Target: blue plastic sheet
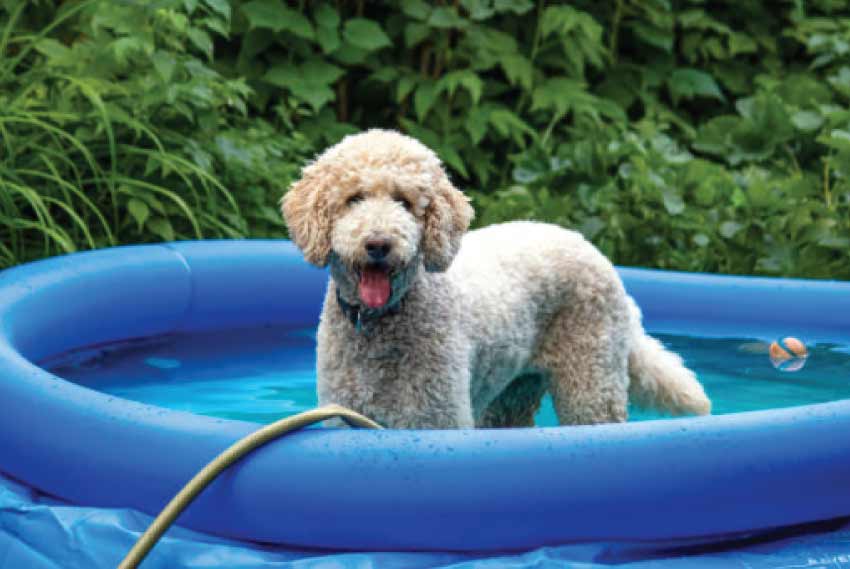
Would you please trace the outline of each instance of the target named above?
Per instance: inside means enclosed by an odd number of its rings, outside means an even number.
[[[414,569],[434,568],[473,569],[562,567],[580,569],[597,569],[614,565],[628,569],[725,568],[770,569],[809,569],[850,567],[850,524],[840,520],[728,539],[708,544],[677,542],[642,544],[584,544],[542,548],[530,552],[493,555],[445,553],[358,553],[292,550],[279,546],[265,546],[222,539],[177,527],[170,530],[142,565],[142,569],[219,568],[238,569],[261,568],[322,569],[375,568]],[[0,569],[113,569],[152,519],[148,516],[128,509],[109,509],[74,506],[43,495],[0,474]]]

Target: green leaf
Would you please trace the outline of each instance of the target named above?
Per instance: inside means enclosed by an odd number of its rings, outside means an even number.
[[[489,114],[490,110],[486,107],[480,106],[474,106],[469,112],[464,123],[464,127],[471,137],[473,144],[478,145],[483,139],[487,132],[489,120]]]
[[[241,5],[241,9],[246,17],[251,28],[266,28],[278,31],[285,29],[287,25],[285,13],[288,9],[284,4],[282,0],[253,0]]]
[[[361,18],[355,18],[346,21],[344,28],[343,36],[347,42],[366,51],[373,51],[393,45],[391,40],[382,29],[379,24],[372,20]]]
[[[570,6],[549,6],[544,11],[541,20],[541,33],[544,38],[556,32],[562,34],[568,33],[577,27],[579,11]]]
[[[464,28],[467,24],[466,20],[458,14],[456,8],[442,7],[436,7],[433,11],[427,21],[428,25],[434,28],[448,29],[455,28]]]
[[[155,217],[149,219],[146,224],[147,229],[166,241],[172,241],[175,239],[175,235],[173,227],[171,223],[168,219],[161,217]]]
[[[460,173],[465,178],[469,177],[468,171],[462,159],[452,145],[439,145],[436,149],[441,160]]]
[[[231,17],[231,8],[230,4],[228,0],[204,0],[207,5],[214,11],[229,21]]]
[[[308,19],[298,11],[288,7],[280,0],[253,0],[242,5],[241,8],[247,19],[251,28],[265,28],[277,31],[286,31],[305,39],[313,39],[315,36],[312,25]]]
[[[700,247],[706,247],[710,242],[710,238],[703,233],[697,233],[693,238],[693,243]]]
[[[740,223],[733,221],[726,221],[720,225],[719,230],[720,234],[725,238],[730,239],[736,235],[744,226]]]
[[[648,44],[661,50],[667,53],[672,53],[675,39],[673,28],[661,28],[643,23],[638,21],[630,25],[636,36]]]
[[[316,10],[314,16],[316,22],[319,27],[330,28],[337,28],[339,25],[341,20],[338,12],[335,8],[328,4],[321,4]]]
[[[343,69],[318,58],[309,60],[298,66],[286,63],[276,65],[269,69],[263,78],[274,85],[290,88],[302,86],[309,88],[313,86],[327,86],[337,81],[344,73]]]
[[[711,183],[701,185],[695,190],[694,195],[699,206],[709,206],[713,204],[715,200],[717,192],[715,188]]]
[[[206,29],[216,33],[223,38],[228,38],[230,33],[228,25],[224,20],[218,17],[207,17],[199,20],[199,23]]]
[[[668,187],[662,188],[662,198],[663,204],[668,213],[672,215],[680,215],[685,209],[685,205],[680,194],[675,190]]]
[[[307,82],[328,85],[334,83],[346,72],[341,68],[322,59],[315,58],[307,61],[298,68],[301,75]]]
[[[834,129],[818,137],[818,141],[840,152],[850,153],[850,132],[839,129]]]
[[[391,83],[399,78],[399,72],[397,69],[389,67],[383,67],[373,72],[369,77],[369,79],[383,83]]]
[[[789,73],[774,90],[785,103],[802,108],[816,106],[830,103],[833,98],[832,90],[816,75],[797,72],[799,73]]]
[[[310,105],[316,112],[335,98],[335,93],[329,86],[341,77],[344,73],[343,69],[319,59],[312,59],[299,66],[286,63],[274,66],[263,76],[264,80],[276,86],[288,89],[294,96]]]
[[[293,90],[293,93],[300,97],[312,107],[314,111],[317,111],[330,102],[334,100],[336,96],[334,91],[329,87],[320,85],[306,89],[299,89]]]
[[[154,68],[164,82],[170,82],[173,77],[177,62],[173,55],[164,51],[157,51],[151,58]]]
[[[128,63],[131,57],[141,54],[146,54],[149,46],[146,42],[139,38],[135,37],[123,37],[112,42],[110,46],[116,60],[123,65]]]
[[[355,66],[365,64],[370,54],[370,50],[367,50],[357,47],[346,41],[343,41],[339,49],[336,50],[333,55],[335,60],[344,65],[349,66]]]
[[[548,79],[534,89],[532,96],[532,104],[531,111],[544,109],[553,111],[558,115],[564,115],[568,112],[577,96],[586,95],[586,89],[584,83],[577,80],[564,77],[557,77]]]
[[[850,238],[834,236],[828,236],[820,239],[816,242],[821,246],[845,252],[850,248]]]
[[[51,38],[44,38],[35,43],[34,48],[40,53],[46,56],[51,64],[62,66],[70,65],[74,63],[75,59],[74,53],[70,49],[60,42]]]
[[[316,39],[320,46],[323,53],[328,54],[338,49],[342,43],[337,29],[326,27],[318,27],[316,30]]]
[[[209,35],[203,30],[196,28],[190,28],[188,31],[187,36],[194,46],[207,56],[208,59],[212,60],[213,52],[213,42]]]
[[[414,109],[419,121],[422,122],[436,100],[438,93],[437,84],[431,81],[419,84],[414,96]]]
[[[813,132],[818,130],[823,125],[824,121],[820,114],[813,111],[798,111],[791,116],[791,120],[795,127],[801,131],[806,132]]]
[[[500,13],[505,12],[512,12],[519,15],[527,13],[534,7],[534,3],[530,0],[494,0],[494,7],[495,11]]]
[[[490,0],[461,0],[460,3],[469,14],[469,17],[474,20],[485,20],[493,16],[496,12]]]
[[[481,96],[483,89],[483,82],[472,70],[457,70],[448,73],[441,78],[437,84],[438,92],[447,91],[450,96],[454,95],[458,87],[462,87],[469,92],[473,102],[473,104],[477,104]]]
[[[264,80],[276,86],[290,88],[294,85],[304,82],[300,74],[298,67],[289,63],[283,63],[271,67],[263,77]]]
[[[414,47],[420,43],[428,37],[430,33],[430,28],[424,24],[416,22],[411,22],[405,25],[404,32],[405,46],[409,48]]]
[[[605,228],[606,224],[601,218],[595,216],[591,216],[584,219],[578,228],[585,238],[589,240],[593,239]]]
[[[697,97],[705,97],[714,98],[722,101],[726,100],[713,77],[709,74],[700,70],[691,68],[680,68],[673,71],[667,81],[671,96],[676,105],[680,99],[691,99]]]
[[[758,45],[754,39],[747,35],[742,33],[733,33],[729,38],[729,51],[732,56],[747,53],[758,53]]]
[[[308,18],[301,13],[295,10],[287,9],[286,16],[287,20],[287,24],[283,29],[290,32],[294,35],[309,40],[313,40],[315,37],[315,33],[312,25]]]
[[[829,76],[827,80],[837,91],[846,96],[850,96],[850,68],[843,65],[836,74]]]
[[[341,20],[339,14],[336,9],[327,4],[322,4],[316,10],[314,15],[317,25],[315,32],[316,40],[319,44],[323,53],[328,54],[340,47],[341,41],[338,28]]]
[[[520,54],[512,54],[507,56],[500,58],[500,64],[508,80],[511,85],[519,85],[526,90],[530,90],[532,86],[534,69],[532,64],[527,58]]]
[[[150,214],[150,209],[146,203],[136,198],[131,198],[127,204],[127,207],[129,212],[135,220],[139,231],[141,231]]]
[[[770,92],[761,92],[755,96],[738,100],[735,106],[746,120],[732,133],[732,138],[743,160],[760,160],[770,156],[778,145],[791,139],[796,135],[794,127],[785,105],[778,96]]]
[[[603,29],[595,19],[587,13],[568,6],[550,6],[544,10],[540,28],[542,37],[545,38],[553,34],[557,36],[563,57],[562,67],[566,68],[570,75],[584,76],[585,67],[589,64],[599,68],[603,66],[603,57],[608,53],[603,46],[602,37]]]
[[[725,116],[716,117],[703,123],[698,130],[696,139],[692,146],[697,150],[719,156],[726,154],[729,150],[729,145],[731,142],[731,133],[738,128],[741,122],[741,118],[731,115],[723,115]]]
[[[427,19],[431,12],[431,8],[428,3],[423,0],[401,0],[401,10],[405,15],[415,19],[423,21]]]
[[[413,75],[404,75],[399,80],[396,86],[396,102],[399,103],[402,101],[412,92],[418,81],[417,77]]]
[[[526,135],[534,137],[535,131],[517,115],[508,109],[503,107],[499,107],[491,110],[489,114],[489,122],[498,133],[505,137],[511,137],[519,146],[524,146],[524,138]]]
[[[240,60],[248,61],[254,59],[257,54],[261,53],[274,43],[276,37],[274,32],[270,30],[261,28],[249,30],[241,37],[241,47],[239,55]]]

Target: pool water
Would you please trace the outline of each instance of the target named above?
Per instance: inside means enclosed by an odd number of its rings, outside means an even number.
[[[177,334],[98,346],[69,352],[41,362],[42,367],[65,379],[116,396],[163,407],[205,415],[266,423],[315,407],[315,329],[260,328],[191,334]],[[695,370],[713,402],[715,415],[826,402],[850,397],[850,344],[826,343],[809,344],[809,356],[801,370],[791,372],[774,369],[768,355],[769,338],[706,338],[666,334],[653,334],[669,348],[680,354],[691,369]],[[536,418],[538,426],[558,425],[548,396]],[[632,408],[629,420],[643,420],[659,417],[655,414]]]

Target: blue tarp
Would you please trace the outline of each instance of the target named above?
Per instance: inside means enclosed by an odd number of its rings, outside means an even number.
[[[667,543],[643,544],[588,544],[541,548],[531,552],[481,555],[446,553],[361,553],[291,550],[278,546],[265,546],[223,539],[179,528],[172,528],[142,565],[142,569],[219,568],[238,569],[261,568],[322,569],[374,568],[413,569],[437,567],[459,569],[531,568],[559,567],[581,569],[596,569],[613,565],[630,569],[722,568],[771,569],[809,569],[850,567],[850,523],[844,520],[827,522],[706,544]],[[113,569],[152,519],[148,516],[128,509],[108,509],[74,506],[41,494],[0,474],[0,569]]]

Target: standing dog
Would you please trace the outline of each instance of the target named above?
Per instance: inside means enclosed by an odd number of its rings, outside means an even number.
[[[418,141],[392,131],[374,130],[345,138],[309,164],[281,202],[291,236],[308,261],[318,266],[330,265],[331,275],[318,333],[318,391],[320,403],[340,403],[392,428],[530,427],[545,391],[551,393],[560,424],[584,424],[626,421],[629,396],[638,404],[678,413],[708,414],[711,405],[701,385],[682,361],[643,331],[640,314],[610,262],[578,233],[547,224],[528,222],[505,223],[464,234],[474,213],[465,196],[451,184],[437,156]]]

